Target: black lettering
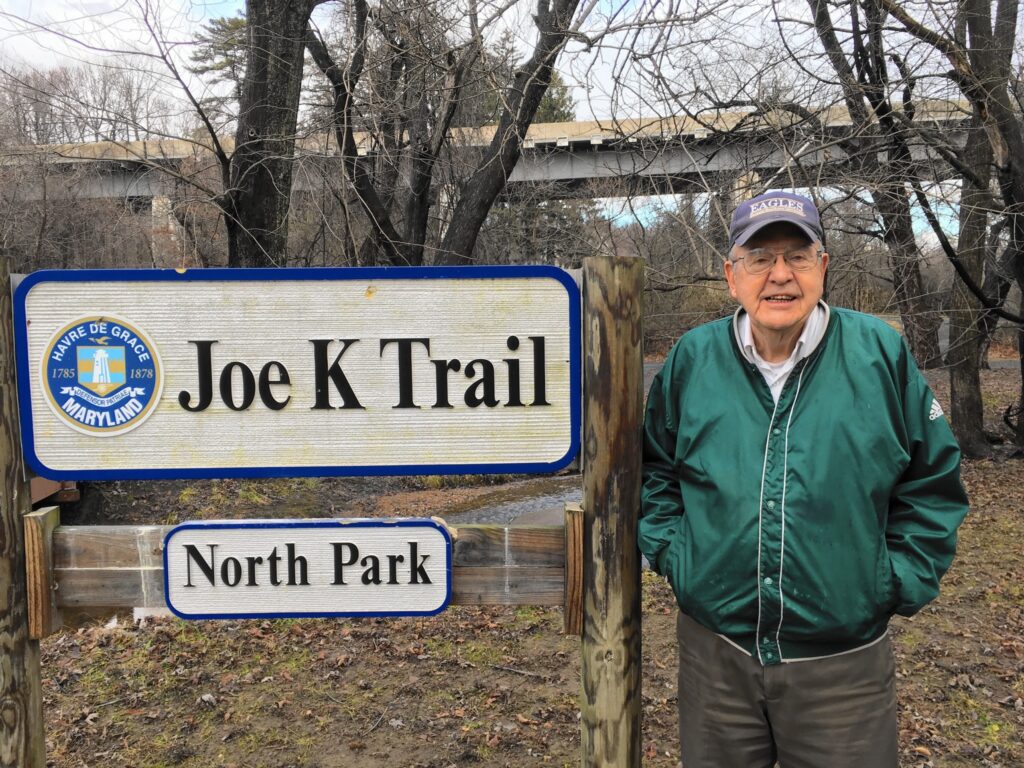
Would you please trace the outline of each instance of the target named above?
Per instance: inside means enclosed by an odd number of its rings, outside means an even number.
[[[227,364],[222,371],[219,382],[221,398],[230,409],[237,411],[242,411],[250,408],[255,396],[255,380],[252,372],[244,363],[233,361]],[[241,371],[242,381],[242,404],[235,404],[232,388],[233,373],[236,368]]]
[[[190,405],[192,397],[188,391],[183,390],[179,393],[178,400],[181,407],[190,412],[199,412],[205,410],[212,403],[212,372],[211,349],[218,341],[214,340],[192,341],[187,342],[196,345],[197,352],[199,394],[198,403],[194,406]]]
[[[398,563],[404,562],[405,558],[403,555],[388,555],[389,576],[387,584],[398,584],[397,575],[397,567]]]
[[[274,399],[271,387],[280,384],[290,385],[290,378],[286,369],[280,362],[270,361],[262,367],[259,377],[259,392],[261,400],[266,407],[273,410],[282,410],[291,399],[288,395],[282,402]],[[271,379],[272,368],[277,368],[277,378]]]
[[[461,363],[457,358],[452,360],[431,360],[435,367],[436,381],[436,401],[433,408],[453,408],[448,399],[448,371],[458,372],[461,367]]]
[[[508,368],[508,400],[505,407],[517,407],[525,405],[521,402],[520,386],[520,360],[513,358],[503,360]],[[508,350],[514,351],[518,350],[520,343],[518,337],[514,336],[508,336],[507,343]]]
[[[546,400],[546,385],[545,372],[546,368],[545,353],[545,341],[544,337],[536,336],[531,336],[530,339],[533,343],[534,351],[533,368],[534,366],[534,399],[532,405],[536,406],[541,405],[550,405]]]
[[[410,572],[410,584],[417,584],[421,583],[428,584],[432,583],[428,575],[424,569],[424,565],[430,555],[418,556],[418,542],[409,542],[409,546],[410,554],[409,558],[411,567]]]
[[[430,349],[430,342],[428,338],[380,339],[380,353],[382,358],[386,347],[393,343],[397,344],[398,350],[399,396],[399,403],[392,408],[418,408],[413,399],[412,344],[422,344],[429,355]]]
[[[331,409],[330,394],[328,386],[328,380],[333,383],[342,400],[342,404],[337,408],[344,409],[365,409],[358,400],[340,365],[341,358],[358,339],[339,339],[343,347],[329,367],[327,363],[328,346],[334,341],[330,339],[315,339],[310,341],[314,346],[315,380],[315,403],[312,409]]]
[[[345,567],[353,565],[357,562],[359,555],[358,547],[354,544],[346,542],[332,543],[334,564],[334,580],[331,584],[338,585],[346,585],[343,571]],[[345,547],[349,549],[350,555],[347,559],[344,559],[344,554]]]
[[[246,559],[248,568],[247,569],[248,575],[247,586],[258,586],[256,579],[256,566],[263,563],[263,558],[256,556],[247,556]]]
[[[273,586],[280,586],[282,582],[278,574],[278,564],[281,559],[277,552],[277,548],[275,547],[268,557],[268,561],[270,570],[270,581]]]
[[[481,368],[481,378],[467,388],[464,399],[467,405],[472,408],[482,405],[493,407],[499,404],[495,396],[495,371],[493,363],[485,359],[478,359],[470,362],[465,369],[465,374],[469,379],[475,375],[477,366]],[[483,394],[479,394],[482,388]]]
[[[288,560],[288,585],[293,586],[300,584],[304,586],[309,586],[308,575],[308,564],[306,558],[295,554],[296,549],[293,543],[286,544]],[[296,582],[296,571],[298,570],[300,578]]]
[[[221,570],[221,578],[225,585],[232,587],[237,586],[241,580],[243,571],[241,563],[235,557],[227,557],[222,561]]]
[[[367,555],[359,562],[365,569],[361,577],[362,583],[367,585],[372,584],[381,585],[380,568],[380,562],[379,558],[373,555]]]
[[[214,544],[209,544],[210,553],[211,557],[209,563],[204,559],[195,545],[190,544],[186,544],[185,548],[187,555],[187,580],[185,586],[190,588],[195,586],[192,582],[191,565],[194,560],[201,571],[206,577],[211,585],[215,585],[215,572],[214,568],[215,560],[215,550],[218,545]]]

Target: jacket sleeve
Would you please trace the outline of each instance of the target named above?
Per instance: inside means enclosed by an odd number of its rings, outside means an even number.
[[[905,616],[912,616],[939,594],[939,581],[951,564],[956,546],[957,529],[968,512],[968,500],[960,479],[960,450],[938,403],[905,346],[903,352],[905,383],[903,408],[910,455],[910,462],[892,492],[886,529],[886,538],[893,574],[895,593],[895,612]]]
[[[681,535],[684,509],[674,456],[678,423],[678,395],[674,392],[672,371],[677,352],[673,350],[662,369],[656,377],[649,392],[644,421],[641,508],[638,530],[639,548],[657,573],[667,575],[671,573],[670,564],[674,548],[669,545]]]

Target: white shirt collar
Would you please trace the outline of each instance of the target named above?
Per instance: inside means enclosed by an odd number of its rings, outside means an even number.
[[[823,338],[830,318],[830,309],[824,301],[820,301],[808,317],[801,334],[790,357],[780,363],[768,363],[757,353],[753,338],[749,316],[740,306],[734,315],[734,333],[738,344],[744,356],[748,361],[761,367],[780,367],[787,364],[794,364],[813,353]]]

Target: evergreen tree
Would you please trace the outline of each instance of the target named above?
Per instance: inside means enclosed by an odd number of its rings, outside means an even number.
[[[492,50],[484,54],[480,76],[475,79],[476,87],[468,88],[461,105],[457,124],[462,126],[493,124],[497,121],[503,107],[502,100],[505,84],[512,80],[518,61],[518,55],[515,48],[515,37],[511,31],[506,31],[498,38]],[[557,71],[553,71],[549,87],[542,98],[534,118],[533,123],[566,122],[575,121],[575,104],[568,85]]]
[[[237,105],[240,98],[247,57],[247,28],[245,16],[215,18],[206,23],[195,41],[196,47],[190,57],[192,64],[188,69],[193,73],[204,77],[210,85],[229,87],[226,94],[205,99],[203,106],[218,114],[233,113],[232,105]]]
[[[550,84],[539,106],[533,123],[548,123],[571,122],[575,121],[575,104],[568,85],[557,71],[553,71]]]

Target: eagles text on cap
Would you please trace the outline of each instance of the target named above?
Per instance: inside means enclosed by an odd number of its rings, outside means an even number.
[[[751,203],[751,209],[749,215],[751,219],[767,213],[779,213],[783,211],[806,218],[804,210],[804,205],[802,201],[781,197],[779,198],[771,198]]]

